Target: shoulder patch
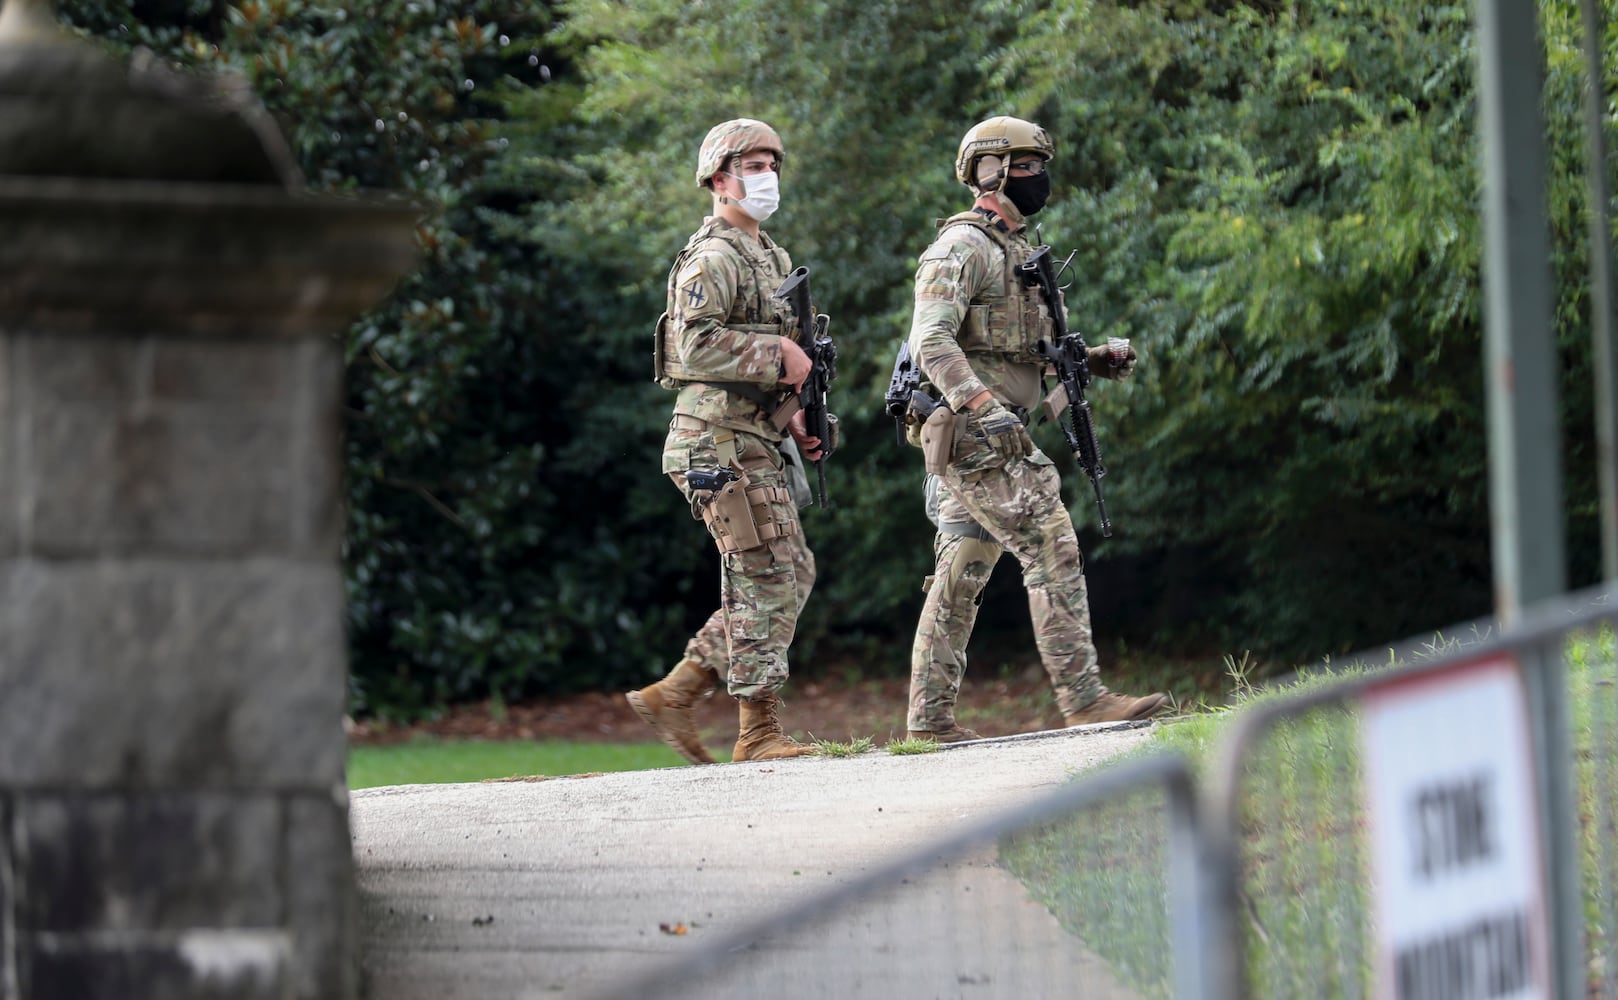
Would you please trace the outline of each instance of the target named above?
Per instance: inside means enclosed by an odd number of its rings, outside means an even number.
[[[922,262],[944,260],[950,256],[950,249],[949,245],[942,243],[934,243],[923,253],[919,259]]]
[[[712,295],[709,285],[709,278],[705,271],[703,259],[699,257],[688,262],[682,267],[675,281],[674,308],[680,316],[703,309],[711,303]]]

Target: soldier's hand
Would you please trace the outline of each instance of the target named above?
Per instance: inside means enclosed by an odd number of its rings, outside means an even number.
[[[1087,355],[1091,372],[1100,377],[1116,380],[1128,378],[1136,366],[1138,358],[1135,349],[1126,342],[1119,358],[1108,345],[1087,348]]]
[[[795,342],[784,336],[781,338],[782,364],[784,372],[781,382],[792,387],[796,391],[801,391],[803,383],[812,371],[812,363],[805,351]]]
[[[992,400],[970,412],[968,418],[968,429],[990,447],[1008,460],[1026,456],[1034,451],[1034,446],[1025,426],[1020,419],[997,400]]]
[[[820,437],[810,435],[807,431],[805,413],[800,409],[789,419],[787,428],[793,439],[798,444],[804,458],[808,461],[815,461],[822,457]]]

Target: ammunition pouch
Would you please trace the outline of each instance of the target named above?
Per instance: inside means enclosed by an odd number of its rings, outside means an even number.
[[[756,549],[775,539],[795,535],[801,530],[795,517],[777,517],[776,510],[793,511],[791,492],[783,487],[755,486],[743,475],[741,479],[727,484],[701,506],[701,516],[721,553],[725,554]]]

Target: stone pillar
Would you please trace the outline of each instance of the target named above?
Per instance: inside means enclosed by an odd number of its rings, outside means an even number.
[[[147,58],[119,64],[58,32],[33,0],[5,0],[0,10],[0,1000],[347,998],[357,995],[355,913],[342,728],[346,683],[341,566],[341,330],[413,265],[415,205],[306,195],[279,134],[241,90],[180,76]]]

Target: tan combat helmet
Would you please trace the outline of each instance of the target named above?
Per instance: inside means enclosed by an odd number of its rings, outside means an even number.
[[[731,158],[752,150],[762,149],[774,152],[778,171],[784,156],[784,148],[776,131],[764,122],[745,117],[724,122],[711,128],[700,147],[696,181],[699,186],[707,186],[714,175],[722,170]]]
[[[1017,153],[1034,153],[1049,161],[1054,155],[1054,145],[1045,129],[1036,124],[1011,116],[997,116],[985,120],[972,127],[962,139],[956,161],[957,180],[978,192],[990,192],[999,190],[1009,171],[1011,161]],[[987,156],[993,159],[979,164],[980,159]]]

